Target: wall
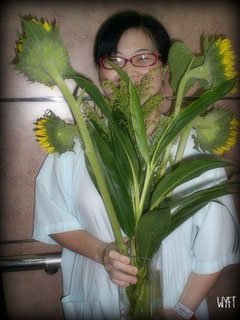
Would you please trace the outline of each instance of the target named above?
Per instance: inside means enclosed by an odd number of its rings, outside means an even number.
[[[223,34],[232,39],[235,50],[239,55],[239,37],[235,36],[238,29],[238,6],[233,1],[133,1],[81,1],[11,1],[1,7],[1,66],[0,81],[2,85],[1,96],[0,121],[1,138],[1,179],[3,187],[1,189],[1,220],[0,241],[1,256],[51,252],[61,252],[60,246],[54,246],[33,242],[27,242],[31,237],[33,218],[34,179],[46,155],[36,143],[33,131],[33,124],[37,118],[41,117],[46,109],[51,109],[58,115],[67,120],[71,118],[67,105],[61,99],[61,94],[56,88],[52,89],[39,84],[27,83],[26,78],[14,71],[11,63],[15,56],[15,47],[21,27],[20,17],[31,15],[45,18],[50,22],[55,20],[59,26],[63,41],[70,53],[73,67],[97,83],[97,75],[93,66],[92,51],[94,36],[100,24],[111,14],[117,11],[131,8],[152,14],[159,18],[168,30],[172,38],[183,40],[194,52],[199,52],[200,47],[199,40],[201,35]],[[8,318],[12,320],[23,319],[63,319],[60,303],[61,291],[61,271],[51,276],[40,270],[8,273],[3,273],[3,281]],[[237,309],[217,309],[216,302],[216,296],[233,296],[238,295],[238,304],[240,298],[237,285],[239,281],[239,265],[228,267],[223,273],[217,284],[208,296],[211,318],[220,319],[230,318],[237,314]],[[239,100],[229,100],[224,101],[229,104],[234,112],[239,114]],[[235,161],[239,161],[239,144],[227,157]],[[46,98],[54,97],[55,102],[34,102],[32,98]],[[73,83],[69,82],[70,87],[74,89]]]

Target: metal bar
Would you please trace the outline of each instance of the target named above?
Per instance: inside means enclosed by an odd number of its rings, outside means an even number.
[[[0,102],[65,102],[65,101],[64,97],[53,97],[49,96],[51,97],[25,97],[17,98],[19,97],[9,98],[0,98]]]
[[[20,244],[32,242],[38,242],[37,240],[31,239],[23,239],[21,240],[6,240],[0,241],[0,245],[4,245],[15,244]]]
[[[61,267],[61,253],[46,253],[46,254],[24,255],[12,256],[0,257],[0,272],[11,272],[20,271],[39,270],[44,269],[47,273],[52,274],[59,270]]]
[[[0,98],[0,102],[65,102],[65,98],[62,96],[57,97],[55,96],[48,96],[44,97],[18,97],[4,98]],[[83,101],[91,101],[90,97],[85,97],[84,96]]]
[[[50,96],[46,96],[48,97],[28,97],[0,98],[0,102],[65,102],[65,98],[60,96],[58,97]],[[221,100],[240,100],[240,96],[224,96],[226,97],[222,97]],[[198,96],[187,96],[182,99],[188,101],[196,100],[200,97]],[[174,96],[169,96],[165,98],[169,100],[174,100],[177,98]],[[93,101],[88,97],[84,97],[83,100],[84,101]]]

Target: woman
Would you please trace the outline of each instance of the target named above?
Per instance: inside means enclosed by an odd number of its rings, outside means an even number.
[[[77,143],[74,152],[68,152],[60,156],[49,155],[46,160],[36,180],[36,193],[35,220],[33,237],[40,241],[54,244],[58,243],[63,246],[62,259],[63,289],[63,297],[62,302],[66,319],[119,319],[118,290],[117,285],[126,287],[137,282],[137,269],[131,265],[128,257],[122,255],[117,252],[110,224],[102,200],[92,182],[85,166],[83,152]],[[237,261],[237,257],[231,251],[234,241],[233,223],[225,207],[215,203],[211,203],[186,222],[162,242],[162,257],[158,252],[159,262],[162,258],[163,276],[164,281],[163,286],[165,313],[168,319],[189,319],[195,312],[197,319],[207,319],[207,309],[205,297],[216,281],[223,267]],[[120,66],[135,81],[140,81],[144,74],[154,68],[158,69],[153,74],[154,79],[152,93],[157,93],[167,88],[165,73],[161,67],[166,65],[170,42],[168,34],[162,25],[155,18],[132,11],[128,11],[114,15],[103,24],[98,33],[95,41],[94,56],[99,75],[100,82],[107,80],[118,82],[120,77],[108,64],[106,58],[110,59]],[[218,182],[224,178],[224,172],[220,170],[215,170],[195,181],[196,185],[203,181]],[[233,213],[234,208],[230,197],[225,197],[224,201]],[[191,138],[185,156],[191,155],[193,151]],[[185,192],[190,186],[185,184],[185,189],[179,188],[178,192]]]

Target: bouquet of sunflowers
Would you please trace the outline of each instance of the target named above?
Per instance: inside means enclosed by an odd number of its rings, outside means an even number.
[[[92,82],[77,74],[70,65],[69,56],[61,40],[58,28],[43,21],[31,20],[23,20],[24,31],[18,43],[16,69],[27,76],[30,81],[42,83],[49,86],[57,85],[63,94],[74,117],[75,123],[66,123],[50,111],[37,121],[35,130],[38,142],[47,152],[60,154],[73,149],[77,138],[82,144],[89,172],[103,199],[108,214],[119,251],[132,256],[132,263],[139,268],[138,283],[128,288],[128,297],[130,301],[130,314],[133,319],[151,318],[151,312],[147,299],[149,295],[146,263],[142,259],[150,259],[167,236],[209,202],[222,196],[236,192],[238,183],[233,181],[225,181],[208,188],[198,190],[180,199],[174,199],[173,194],[176,187],[199,176],[210,169],[237,165],[220,159],[221,154],[235,144],[239,128],[239,122],[227,108],[222,106],[211,106],[227,94],[236,90],[237,73],[235,69],[235,59],[230,40],[219,38],[205,38],[203,53],[197,57],[181,42],[173,43],[169,55],[169,65],[171,73],[171,86],[177,96],[172,114],[161,117],[152,136],[147,138],[147,119],[150,113],[158,107],[164,97],[159,95],[146,97],[147,87],[151,82],[151,74],[147,74],[140,83],[134,84],[125,72],[109,61],[111,65],[119,74],[122,80],[118,86],[111,83],[104,84],[112,89],[112,94],[106,98]],[[195,133],[194,139],[196,148],[202,152],[202,158],[181,162],[188,138],[193,128]],[[203,91],[200,97],[186,106],[182,106],[184,96],[197,80]],[[71,78],[82,90],[78,96],[73,96],[64,80]],[[85,101],[86,93],[95,104],[96,111]],[[130,240],[129,249],[123,240],[122,230]],[[177,141],[177,150],[174,157],[172,150]]]

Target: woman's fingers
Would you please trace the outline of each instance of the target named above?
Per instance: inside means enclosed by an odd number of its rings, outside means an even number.
[[[118,285],[123,287],[127,287],[130,284],[134,284],[138,281],[137,280],[136,276],[138,271],[136,267],[130,264],[130,258],[116,251],[116,246],[113,242],[112,244],[108,245],[105,250],[103,259],[104,265],[109,274],[112,281],[114,283]]]
[[[109,253],[109,260],[110,264],[113,268],[124,272],[125,273],[132,275],[136,275],[138,270],[137,269],[135,266],[130,265],[130,258],[124,255],[123,255],[118,252],[114,250],[110,250]]]
[[[129,275],[118,269],[111,266],[109,272],[111,280],[115,283],[120,281],[126,283],[127,285],[132,284],[136,284],[137,280],[138,279],[134,276]]]
[[[136,275],[138,270],[137,269],[137,268],[129,264],[127,264],[121,261],[122,260],[112,259],[111,262],[111,266],[115,269],[119,270],[123,272],[134,276]]]
[[[129,285],[129,283],[127,282],[116,280],[112,281],[113,283],[119,286],[124,287],[128,287]]]
[[[122,263],[129,264],[130,262],[130,258],[122,254],[121,254],[114,249],[110,249],[109,247],[108,254],[110,259],[115,260],[121,261]]]

